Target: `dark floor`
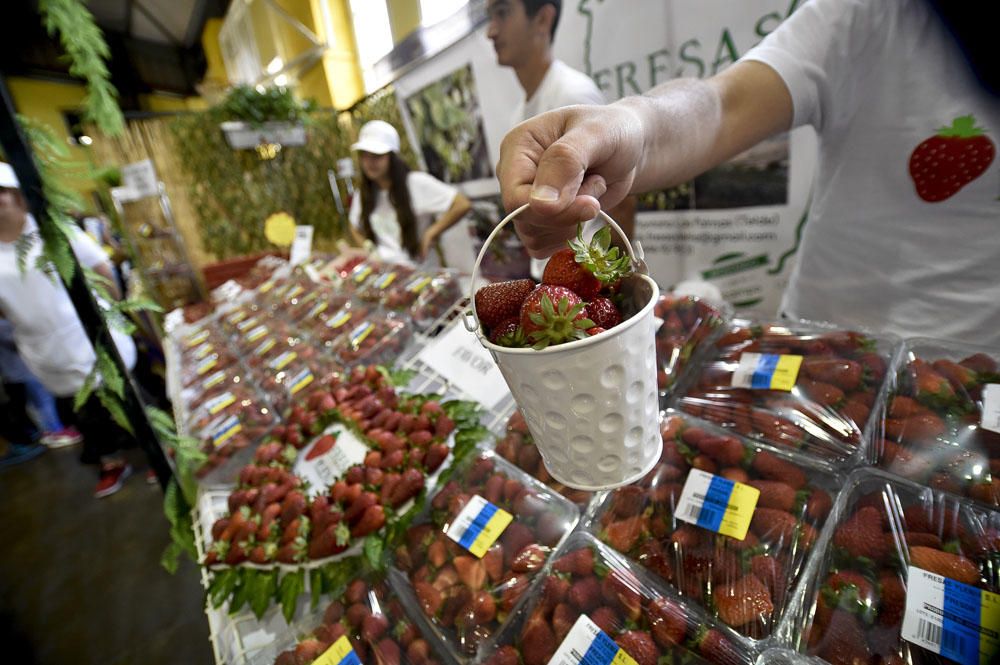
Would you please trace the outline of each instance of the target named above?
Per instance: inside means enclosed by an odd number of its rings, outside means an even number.
[[[77,664],[123,665],[210,664],[213,660],[197,567],[186,559],[173,577],[160,567],[160,556],[169,541],[168,526],[162,512],[162,494],[158,486],[145,483],[143,455],[136,450],[127,453],[137,470],[118,494],[99,500],[92,497],[97,472],[78,463],[79,448],[51,450],[36,459],[0,472],[0,662],[20,665]]]

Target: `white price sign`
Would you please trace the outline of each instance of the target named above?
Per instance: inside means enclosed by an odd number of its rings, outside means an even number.
[[[488,408],[493,407],[509,394],[509,389],[495,362],[489,353],[478,341],[475,335],[465,329],[461,317],[454,322],[449,330],[444,333],[432,344],[428,345],[419,355],[417,359],[423,362],[463,392]]]
[[[159,187],[154,167],[150,159],[124,165],[122,169],[122,180],[125,186],[129,190],[132,197],[137,198],[145,198],[159,195]]]
[[[295,228],[295,233],[291,248],[289,261],[290,265],[294,266],[304,262],[310,257],[313,238],[314,227],[309,225],[297,225]]]
[[[980,426],[984,429],[1000,433],[1000,384],[991,384],[984,385],[982,393],[982,399],[983,403]]]
[[[314,490],[322,491],[341,478],[348,469],[363,462],[370,449],[361,440],[348,430],[337,425],[329,428],[301,452],[296,461],[293,471],[296,476],[307,481]],[[331,436],[333,441],[331,446],[330,441]]]

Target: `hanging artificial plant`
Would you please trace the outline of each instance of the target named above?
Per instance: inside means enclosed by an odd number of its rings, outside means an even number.
[[[69,74],[86,80],[87,92],[83,103],[84,119],[94,123],[108,136],[118,135],[124,127],[123,115],[117,101],[117,92],[110,80],[106,62],[110,55],[110,50],[91,13],[80,0],[39,0],[39,9],[45,27],[51,36],[58,36],[70,63]]]
[[[39,10],[45,27],[51,36],[58,38],[68,57],[70,74],[86,81],[86,93],[83,103],[83,119],[93,123],[107,136],[118,136],[124,128],[124,120],[106,63],[110,50],[92,15],[80,0],[39,0]],[[47,205],[46,213],[37,220],[42,247],[37,266],[47,272],[55,272],[67,285],[72,280],[76,267],[68,235],[76,232],[69,212],[85,208],[79,195],[65,185],[66,180],[81,174],[81,165],[68,162],[68,150],[49,126],[19,116],[19,122],[31,145]],[[74,401],[77,409],[94,394],[114,420],[127,431],[133,430],[124,410],[125,380],[107,348],[98,342],[95,346],[96,363]],[[192,485],[179,486],[175,477],[166,494],[165,507],[171,526],[172,545],[165,554],[164,565],[170,569],[180,551],[194,552],[190,513],[185,506],[193,500]],[[144,297],[116,301],[109,296],[103,278],[86,269],[83,276],[94,293],[107,304],[101,311],[107,326],[131,334],[135,328],[127,314],[145,310],[159,311],[158,305]],[[178,436],[172,418],[148,406],[147,414],[159,439],[178,450],[178,459],[185,460],[197,442]],[[32,237],[19,239],[17,251],[19,267],[24,271]],[[187,499],[178,489],[188,490]]]
[[[306,122],[309,113],[316,110],[315,100],[298,101],[287,88],[272,87],[259,91],[251,85],[241,85],[233,88],[217,108],[222,120],[241,121],[246,122],[257,128],[266,122]]]

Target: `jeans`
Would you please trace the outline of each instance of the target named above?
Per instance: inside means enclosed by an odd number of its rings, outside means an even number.
[[[64,428],[57,411],[55,399],[33,375],[24,384],[26,389],[28,406],[32,415],[37,421],[42,431],[46,433],[58,432]]]

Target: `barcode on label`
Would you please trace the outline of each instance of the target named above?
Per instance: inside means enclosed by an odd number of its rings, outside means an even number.
[[[921,638],[937,645],[941,645],[942,639],[942,627],[926,620],[920,619],[918,625],[918,633]]]

